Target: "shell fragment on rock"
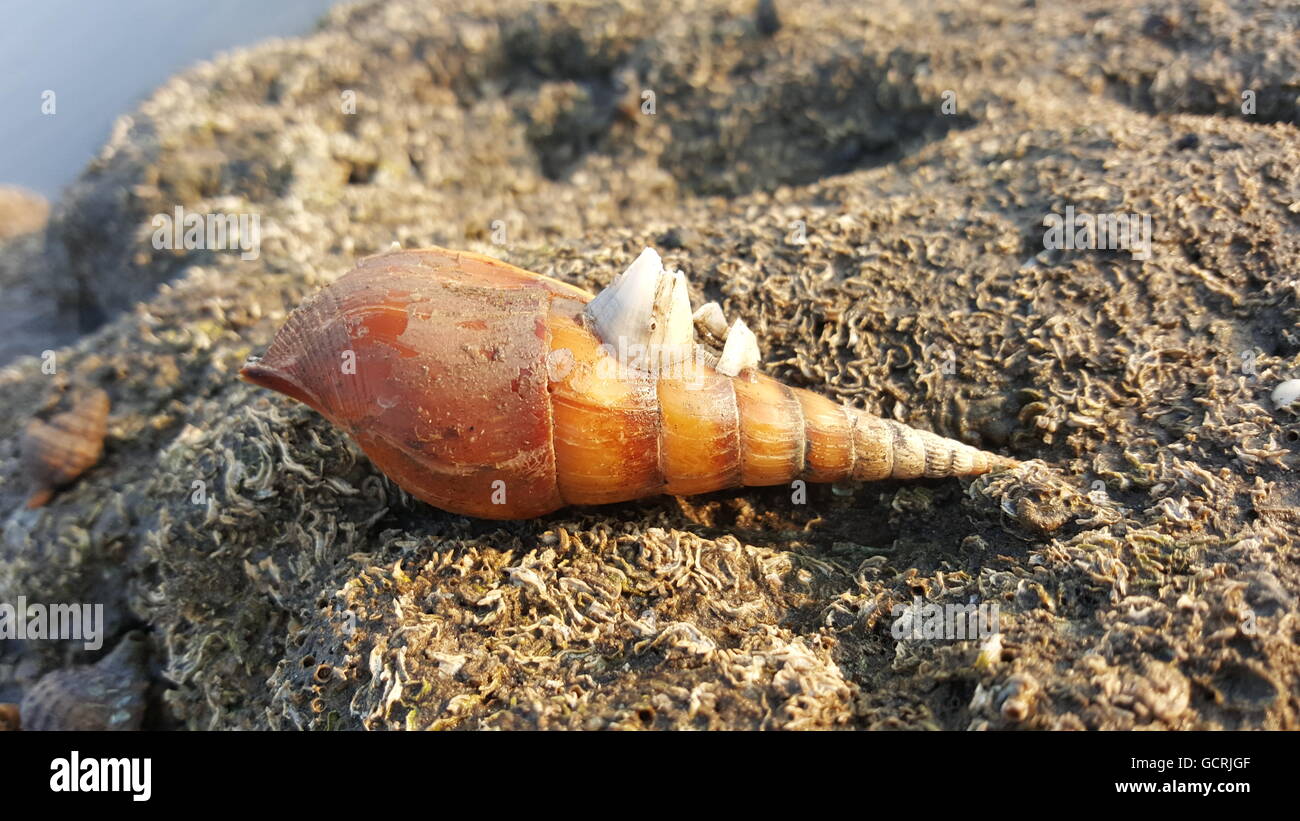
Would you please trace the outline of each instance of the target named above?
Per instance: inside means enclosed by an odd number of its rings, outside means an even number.
[[[586,312],[601,339],[625,354],[638,347],[661,365],[670,365],[683,361],[693,353],[694,325],[686,280],[682,272],[665,269],[657,252],[646,247],[632,264],[588,304]]]
[[[100,460],[102,453],[110,405],[108,395],[102,390],[97,389],[80,398],[70,410],[52,417],[48,422],[37,419],[30,421],[22,439],[22,456],[25,469],[35,489],[27,504],[30,509],[45,505],[58,487],[68,484]]]
[[[140,728],[146,707],[145,693],[148,685],[145,663],[148,647],[143,632],[135,631],[127,634],[109,654],[95,664],[54,671],[41,678],[24,694],[20,709],[23,729],[42,731],[103,731],[136,730]]]

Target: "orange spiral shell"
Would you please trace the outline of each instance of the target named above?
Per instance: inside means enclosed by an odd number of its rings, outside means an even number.
[[[593,331],[584,311],[591,293],[477,254],[435,249],[372,256],[294,311],[261,359],[248,363],[240,376],[310,405],[354,438],[375,464],[407,492],[441,509],[488,519],[532,518],[568,505],[611,503],[663,493],[687,495],[743,485],[777,485],[801,478],[814,482],[973,475],[1013,463],[1009,459],[837,404],[811,392],[786,386],[749,368],[730,378],[715,370],[711,358],[700,355],[661,372],[625,366]]]
[[[22,458],[26,471],[34,486],[34,491],[27,504],[29,508],[41,507],[51,498],[55,489],[70,482],[99,461],[102,454],[110,405],[108,395],[102,390],[96,389],[81,397],[69,411],[54,416],[47,422],[36,419],[30,421],[22,439]]]

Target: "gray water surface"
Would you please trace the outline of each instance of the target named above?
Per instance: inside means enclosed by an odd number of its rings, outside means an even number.
[[[223,0],[209,3],[196,0],[41,0],[37,2],[0,1],[0,184],[14,184],[34,190],[54,201],[105,143],[115,118],[130,111],[171,75],[222,51],[278,36],[292,36],[308,32],[335,0]],[[54,91],[55,114],[42,114],[43,93]]]

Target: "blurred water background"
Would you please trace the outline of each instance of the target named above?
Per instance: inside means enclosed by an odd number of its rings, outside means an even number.
[[[178,70],[227,50],[277,36],[291,36],[308,32],[335,0],[222,0],[213,4],[188,0],[39,0],[0,0],[0,177],[0,184],[20,185],[55,201],[63,187],[74,179],[107,139],[114,119],[129,111]],[[42,94],[47,90],[55,91],[56,114],[42,114]]]

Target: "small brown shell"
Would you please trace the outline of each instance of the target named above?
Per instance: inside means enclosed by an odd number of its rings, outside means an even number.
[[[22,441],[23,463],[35,489],[27,504],[27,508],[37,508],[48,502],[57,488],[70,482],[96,463],[102,454],[110,403],[108,396],[103,390],[96,389],[82,397],[69,411],[54,416],[47,422],[35,418],[29,423]]]
[[[19,717],[19,708],[17,704],[7,703],[0,703],[0,732],[15,731],[21,729]]]
[[[148,650],[143,632],[133,632],[126,635],[112,652],[95,664],[51,672],[43,677],[25,693],[21,705],[22,724],[25,730],[49,731],[72,730],[79,731],[138,730],[142,722],[146,705],[147,674],[144,666]]]

